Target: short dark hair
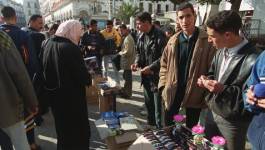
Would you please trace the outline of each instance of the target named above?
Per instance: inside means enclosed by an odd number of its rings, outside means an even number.
[[[111,20],[107,20],[106,26],[107,25],[112,25],[113,27],[113,21]]]
[[[157,20],[152,23],[159,26],[161,26],[160,21]]]
[[[146,22],[147,21],[151,24],[152,23],[152,19],[151,15],[147,12],[140,12],[140,13],[136,15],[136,20],[138,20],[142,22]]]
[[[98,22],[96,20],[92,19],[90,22],[90,25],[96,25]]]
[[[190,8],[193,14],[195,14],[195,12],[194,8],[192,4],[187,2],[182,2],[184,3],[181,3],[178,7],[176,12],[178,13],[178,12],[188,8]]]
[[[36,14],[32,15],[29,19],[29,23],[31,21],[35,21],[39,18],[42,18],[42,16],[38,14]]]
[[[119,27],[119,28],[126,29],[127,29],[127,26],[125,24],[121,24]]]
[[[207,26],[208,27],[215,30],[215,31],[219,33],[223,33],[228,32],[226,31],[232,32],[237,35],[239,35],[239,31],[242,26],[242,20],[240,16],[236,12],[229,10],[230,11],[227,10],[223,11],[222,11],[211,17],[209,19],[206,24]]]
[[[13,8],[9,6],[6,6],[2,8],[1,11],[2,15],[5,19],[9,19],[15,17],[16,16],[16,12],[15,12],[14,8]]]

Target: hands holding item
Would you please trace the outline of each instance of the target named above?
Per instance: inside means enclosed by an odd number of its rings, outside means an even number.
[[[138,67],[138,65],[137,64],[133,64],[131,65],[131,69],[133,72],[137,71]]]
[[[147,66],[142,69],[141,70],[141,74],[145,75],[149,75],[153,74],[153,71],[151,70],[149,66]]]
[[[219,93],[223,91],[224,87],[225,86],[221,83],[215,80],[208,79],[206,76],[202,75],[201,76],[198,80],[197,83],[199,87],[205,88],[209,90],[211,92],[215,93]]]
[[[260,98],[259,100],[256,96],[255,98],[254,90],[254,86],[250,86],[250,87],[247,91],[246,97],[247,95],[247,100],[246,100],[249,104],[257,106],[263,108],[265,108],[265,98]]]

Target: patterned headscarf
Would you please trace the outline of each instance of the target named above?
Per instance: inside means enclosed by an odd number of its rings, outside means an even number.
[[[70,40],[77,45],[78,45],[78,43],[80,39],[80,37],[83,31],[82,30],[82,26],[80,22],[76,20],[69,20],[67,21],[66,21],[60,24],[55,34],[57,36],[64,37]]]

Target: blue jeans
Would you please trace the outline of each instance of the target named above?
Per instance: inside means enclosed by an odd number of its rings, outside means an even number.
[[[265,124],[264,126],[265,113],[262,112],[254,116],[249,126],[247,135],[248,139],[252,146],[252,149],[255,150],[264,150],[265,148],[264,139],[265,141]]]
[[[13,145],[16,150],[30,150],[30,148],[27,140],[26,133],[24,126],[24,121],[21,121],[17,123],[6,128],[1,128],[9,137]]]
[[[110,78],[109,65],[109,63],[112,63],[112,65],[114,72],[114,82],[115,80],[116,84],[120,84],[120,81],[119,74],[114,64],[113,65],[112,59],[113,59],[115,55],[107,55],[103,56],[102,62],[103,66],[102,65],[103,69],[103,75],[106,79],[109,75]]]

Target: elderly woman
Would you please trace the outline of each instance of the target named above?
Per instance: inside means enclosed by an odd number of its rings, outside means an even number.
[[[50,106],[54,117],[58,141],[57,148],[59,150],[85,150],[89,149],[89,143],[90,131],[86,101],[85,96],[85,86],[90,84],[90,77],[87,71],[79,48],[77,45],[80,39],[80,35],[82,34],[82,25],[77,21],[73,20],[69,20],[60,25],[54,36],[44,42],[42,47],[43,49],[41,56],[46,91],[48,91]]]

